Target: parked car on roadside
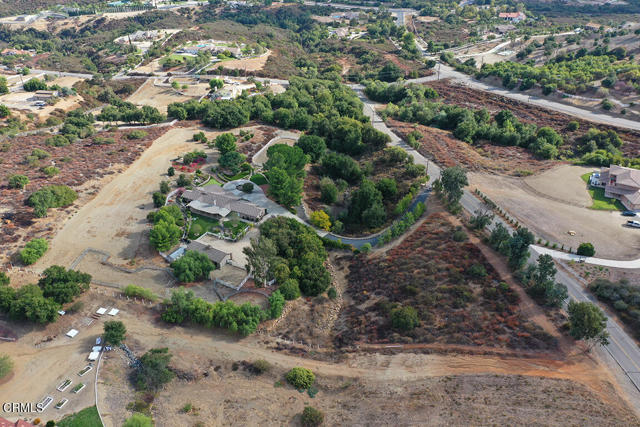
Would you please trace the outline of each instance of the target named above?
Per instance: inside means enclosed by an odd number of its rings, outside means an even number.
[[[640,228],[640,221],[630,220],[631,221],[627,221],[626,225],[629,227],[638,228]]]
[[[634,217],[637,216],[636,212],[632,211],[623,211],[622,214],[624,216],[630,217]]]

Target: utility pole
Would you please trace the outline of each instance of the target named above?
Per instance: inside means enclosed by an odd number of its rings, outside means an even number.
[[[441,63],[438,64],[437,76],[437,80],[440,80],[440,71]]]

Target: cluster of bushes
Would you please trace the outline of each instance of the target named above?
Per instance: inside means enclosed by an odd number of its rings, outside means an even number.
[[[18,174],[15,174],[8,177],[8,184],[9,188],[18,189],[24,189],[29,182],[29,178],[27,176]]]
[[[26,265],[30,265],[36,262],[40,258],[41,258],[48,249],[48,242],[43,238],[36,238],[28,242],[23,249],[19,253],[22,263]]]
[[[389,84],[381,81],[369,81],[365,83],[365,93],[368,98],[378,102],[387,103],[395,103],[407,99],[414,101],[421,101],[428,99],[438,98],[439,96],[436,90],[426,85],[412,84],[405,85],[400,83]]]
[[[640,73],[640,65],[634,64],[628,61],[619,61],[615,54],[607,55],[587,55],[581,56],[577,53],[570,56],[562,56],[553,61],[549,61],[541,66],[537,66],[508,61],[497,62],[493,64],[484,64],[477,74],[478,77],[496,76],[502,80],[502,84],[507,88],[512,89],[519,85],[521,90],[526,90],[537,84],[543,87],[556,88],[572,94],[586,92],[595,80],[610,78],[614,83],[616,79],[629,80],[638,84],[638,73]],[[547,89],[547,93],[554,92]]]
[[[182,235],[182,227],[184,223],[182,212],[177,205],[169,205],[161,207],[158,211],[150,213],[146,218],[154,224],[150,234],[150,243],[159,251],[166,251],[178,243]]]
[[[389,229],[384,233],[380,237],[378,244],[383,245],[390,242],[395,238],[402,235],[407,230],[422,216],[426,209],[426,208],[423,202],[417,203],[412,211],[408,212],[401,218],[393,223]]]
[[[203,151],[196,150],[194,151],[193,151],[183,155],[182,161],[184,165],[190,165],[194,162],[198,162],[207,158],[207,154]]]
[[[286,291],[287,296],[297,295],[300,291],[305,296],[315,296],[325,291],[329,286],[331,279],[330,275],[324,266],[327,254],[322,241],[317,235],[313,229],[291,218],[283,217],[275,217],[267,220],[260,226],[261,236],[257,239],[252,239],[250,247],[244,249],[248,263],[247,268],[252,274],[257,285],[263,285],[273,279],[282,286],[286,283],[290,291]],[[295,289],[297,284],[299,291]]]
[[[48,90],[48,87],[45,81],[36,78],[32,78],[23,84],[23,89],[28,92],[35,92],[41,90]]]
[[[146,106],[138,107],[131,103],[123,101],[116,97],[112,101],[114,105],[109,105],[105,106],[97,117],[98,120],[106,122],[123,122],[128,123],[151,124],[160,123],[166,120],[166,116],[160,113],[157,108],[145,105]]]
[[[83,139],[92,136],[95,132],[93,124],[95,120],[94,116],[90,113],[85,114],[82,109],[77,109],[67,113],[65,120],[60,132],[68,141],[73,142],[77,139]]]
[[[215,269],[214,263],[209,259],[207,255],[201,252],[191,250],[187,250],[180,258],[170,264],[174,274],[181,283],[189,283],[208,278],[210,272]]]
[[[125,295],[131,298],[141,298],[153,302],[158,298],[151,290],[135,285],[131,284],[126,286],[123,291]]]
[[[189,101],[185,103],[173,103],[168,106],[168,116],[178,119],[202,120],[204,124],[216,128],[234,128],[245,124],[250,120],[259,120],[285,128],[294,128],[323,136],[325,130],[331,130],[339,117],[348,117],[363,122],[367,121],[362,112],[362,104],[353,91],[337,82],[291,77],[288,89],[283,93],[275,95],[270,93],[251,97],[243,96],[231,101],[224,100],[208,101]]]
[[[15,320],[26,320],[43,324],[52,322],[56,320],[62,305],[68,303],[88,289],[91,279],[91,275],[71,270],[67,270],[63,267],[54,265],[44,270],[42,278],[35,284],[30,284],[15,290],[9,286],[9,282],[5,275],[0,282],[0,310],[6,313]]]
[[[428,102],[416,102],[410,101],[399,106],[391,104],[385,110],[385,114],[402,121],[419,123],[425,125],[453,131],[454,137],[469,143],[474,143],[484,140],[498,145],[517,146],[528,148],[537,156],[551,159],[558,156],[558,147],[563,144],[563,139],[556,131],[548,127],[537,127],[532,124],[525,124],[521,122],[508,110],[502,110],[492,118],[489,112],[485,109],[474,110],[447,104]]]
[[[50,185],[41,188],[30,195],[26,201],[26,204],[34,208],[34,214],[38,217],[46,217],[48,208],[54,208],[65,207],[73,203],[78,198],[77,193],[70,188],[64,185]]]
[[[615,309],[622,320],[631,327],[636,338],[640,339],[640,288],[629,283],[627,279],[622,279],[617,282],[613,282],[603,279],[595,279],[589,286],[590,290],[601,300],[609,304]]]
[[[278,291],[274,292],[269,299],[270,306],[267,311],[249,303],[238,305],[231,301],[211,303],[194,296],[193,292],[179,289],[172,292],[171,299],[164,302],[165,310],[162,314],[162,319],[169,323],[181,324],[187,322],[204,326],[210,328],[214,327],[223,328],[247,336],[255,332],[259,323],[269,318],[274,318],[280,315],[284,304],[284,299]]]
[[[217,136],[215,140],[212,143],[208,142],[209,147],[215,146],[220,153],[220,157],[218,159],[219,166],[228,171],[232,175],[239,173],[241,169],[246,170],[250,167],[245,161],[246,157],[245,155],[237,151],[236,136],[231,133],[224,133]],[[204,133],[200,139],[203,142],[207,142]]]

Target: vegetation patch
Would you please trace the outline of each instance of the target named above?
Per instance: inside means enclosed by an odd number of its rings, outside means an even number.
[[[336,335],[337,345],[349,345],[359,341],[374,342],[391,342],[442,343],[527,349],[546,349],[555,347],[554,339],[522,316],[518,307],[519,297],[509,285],[500,281],[498,275],[476,246],[467,241],[454,241],[454,234],[459,230],[441,213],[434,213],[399,245],[380,256],[358,256],[352,263],[346,292],[355,302],[344,311],[346,327]]]
[[[96,407],[92,406],[84,409],[74,414],[67,416],[55,424],[61,427],[71,427],[102,426]]]

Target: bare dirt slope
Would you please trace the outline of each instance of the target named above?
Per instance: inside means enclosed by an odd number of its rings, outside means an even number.
[[[309,404],[325,411],[327,425],[386,425],[396,423],[432,425],[567,425],[567,419],[577,425],[618,425],[636,422],[629,410],[617,397],[607,373],[583,355],[570,356],[569,361],[560,361],[488,356],[416,354],[350,354],[339,364],[300,358],[263,348],[264,339],[258,336],[240,340],[225,337],[214,332],[180,328],[169,329],[143,321],[127,322],[131,337],[130,346],[139,354],[153,347],[169,347],[174,355],[173,365],[182,373],[187,373],[194,381],[176,380],[156,398],[152,412],[158,425],[194,425],[199,421],[209,425],[287,425]],[[135,396],[125,380],[128,372],[116,354],[110,354],[105,366],[104,384],[100,386],[101,406],[116,426],[128,414],[121,409]],[[292,366],[303,366],[313,369],[318,378],[319,393],[314,399],[287,386],[274,386]],[[234,370],[232,364],[265,359],[274,366],[272,372],[264,376],[254,377],[242,369]],[[179,411],[188,402],[198,409],[198,415],[187,415]]]
[[[107,252],[116,258],[127,260],[135,257],[139,249],[145,250],[148,246],[145,232],[148,227],[146,216],[151,208],[151,193],[157,190],[159,183],[170,164],[171,159],[184,153],[202,147],[192,141],[192,136],[200,128],[177,128],[169,131],[157,140],[133,163],[122,173],[104,186],[95,198],[80,209],[66,224],[51,242],[49,251],[36,265],[43,268],[51,264],[68,265],[86,248],[96,248]]]

